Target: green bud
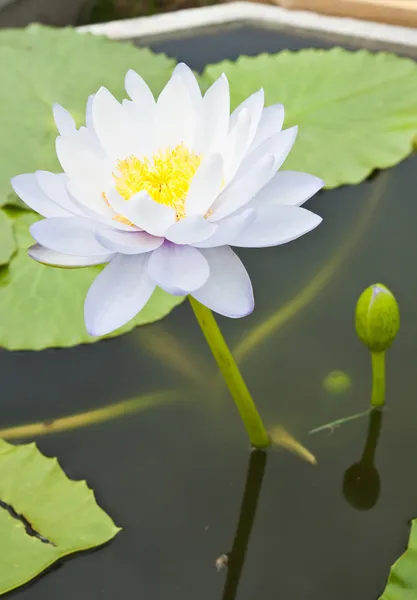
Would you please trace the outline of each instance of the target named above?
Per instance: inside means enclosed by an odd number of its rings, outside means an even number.
[[[356,306],[355,321],[356,331],[358,336],[371,352],[382,352],[388,349],[394,340],[398,332],[400,324],[400,318],[398,305],[393,294],[385,285],[377,283],[367,288],[360,296]]]

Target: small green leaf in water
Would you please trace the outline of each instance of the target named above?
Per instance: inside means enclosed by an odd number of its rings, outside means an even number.
[[[99,546],[109,541],[120,531],[109,517],[96,503],[93,492],[88,488],[85,482],[69,480],[58,464],[56,459],[48,459],[40,453],[34,444],[14,446],[0,439],[0,596],[26,583],[38,575],[58,560],[70,554]]]
[[[264,87],[266,105],[281,103],[285,108],[285,127],[299,125],[299,133],[294,147],[285,163],[284,169],[308,172],[322,178],[328,188],[362,182],[374,169],[392,167],[411,153],[417,129],[417,66],[415,62],[386,53],[371,53],[367,51],[350,52],[340,48],[328,50],[307,49],[296,52],[286,51],[273,55],[262,54],[256,57],[241,56],[235,63],[227,61],[208,66],[203,73],[203,84],[207,87],[224,72],[230,81],[232,104],[234,108],[250,94]]]
[[[349,390],[351,386],[351,379],[348,374],[340,370],[336,370],[329,373],[325,378],[323,382],[323,388],[328,392],[332,394],[342,394]]]
[[[25,249],[34,242],[29,233],[29,226],[40,218],[32,212],[9,211],[9,215],[14,219],[14,227],[18,249],[7,268],[0,272],[0,346],[12,350],[38,350],[50,347],[66,347],[84,343],[95,342],[100,339],[90,336],[85,329],[83,309],[86,294],[89,287],[99,272],[101,267],[92,267],[76,269],[61,269],[44,266],[29,258]],[[131,321],[123,327],[105,337],[112,337],[131,330],[136,326],[152,322],[163,318],[176,306],[183,301],[182,297],[172,296],[158,288],[153,296],[142,311]]]

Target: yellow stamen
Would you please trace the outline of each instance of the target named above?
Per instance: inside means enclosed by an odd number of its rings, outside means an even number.
[[[181,143],[174,148],[160,151],[150,159],[146,157],[141,159],[133,155],[123,160],[118,161],[117,172],[113,174],[118,192],[125,200],[129,200],[132,196],[143,190],[147,191],[155,202],[174,208],[178,221],[186,216],[185,203],[191,182],[201,162],[201,156],[191,152]]]

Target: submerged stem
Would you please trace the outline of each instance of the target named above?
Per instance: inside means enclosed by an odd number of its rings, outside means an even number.
[[[371,404],[375,407],[382,407],[385,402],[385,352],[371,352],[372,368],[372,391]]]
[[[200,303],[193,297],[189,296],[190,303],[207,342],[220,369],[236,405],[249,436],[252,446],[256,448],[264,448],[270,445],[270,441],[269,436],[265,428],[249,391],[236,363],[226,343],[210,309]]]

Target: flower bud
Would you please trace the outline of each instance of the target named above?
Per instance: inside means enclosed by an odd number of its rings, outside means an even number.
[[[398,332],[400,324],[400,318],[398,305],[392,292],[385,286],[378,283],[370,286],[360,296],[356,306],[355,321],[356,331],[358,336],[371,352],[382,352],[388,349],[394,340]]]

